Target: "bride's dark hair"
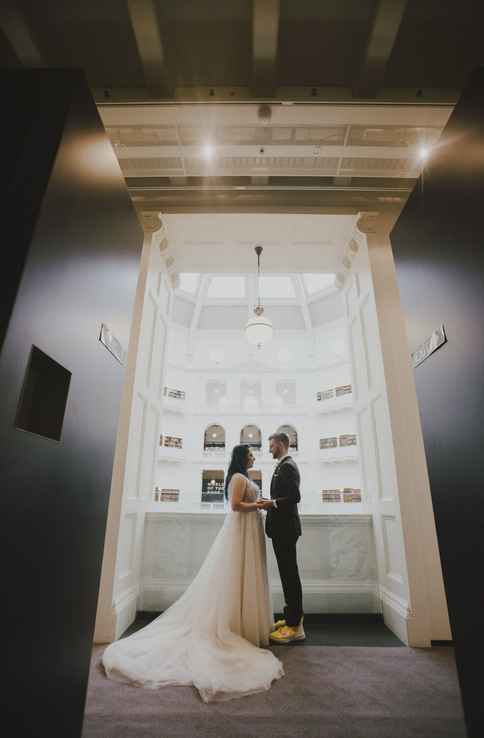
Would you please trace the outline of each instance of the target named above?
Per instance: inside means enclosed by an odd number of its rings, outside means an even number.
[[[246,464],[247,462],[247,457],[250,449],[249,445],[244,444],[234,446],[232,453],[231,459],[226,476],[225,485],[225,496],[228,500],[228,487],[232,476],[236,473],[240,473],[248,478],[248,472]]]

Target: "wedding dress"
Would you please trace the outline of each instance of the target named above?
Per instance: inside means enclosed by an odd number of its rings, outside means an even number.
[[[227,700],[270,689],[272,681],[285,675],[282,664],[270,651],[259,647],[268,645],[268,637],[273,625],[273,613],[267,573],[265,538],[260,510],[241,512],[230,509],[199,572],[181,597],[149,625],[130,636],[110,644],[104,652],[102,660],[107,676],[113,679],[152,689],[167,685],[194,685],[204,702]],[[243,502],[257,500],[258,488],[251,480],[247,480]]]

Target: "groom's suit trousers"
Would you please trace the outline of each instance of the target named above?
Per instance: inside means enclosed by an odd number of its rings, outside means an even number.
[[[287,625],[296,627],[299,623],[303,614],[302,589],[298,568],[296,552],[297,541],[273,538],[272,543],[277,562],[285,600],[284,615]]]
[[[293,626],[298,625],[303,614],[302,591],[297,562],[296,549],[297,540],[301,534],[301,525],[297,505],[300,500],[300,476],[297,466],[291,457],[287,456],[279,463],[274,472],[271,482],[271,497],[275,502],[276,506],[268,510],[266,518],[266,533],[272,540],[279,571],[285,599],[284,616],[288,625]]]

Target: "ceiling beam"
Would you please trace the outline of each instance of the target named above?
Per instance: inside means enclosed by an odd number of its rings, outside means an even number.
[[[429,104],[449,107],[450,113],[459,98],[461,90],[457,87],[437,88],[417,85],[412,87],[382,88],[378,96],[378,105],[385,102],[395,104]],[[218,102],[238,102],[250,104],[260,100],[261,95],[256,95],[249,86],[194,86],[176,86],[172,96],[180,103],[199,103],[204,102],[212,104]],[[314,89],[317,89],[317,102],[339,104],[354,103],[353,91],[351,87],[331,86],[310,87],[306,85],[298,86],[279,86],[272,97],[274,101],[305,103],[315,104]],[[93,94],[97,104],[106,106],[119,103],[128,104],[143,104],[146,100],[146,87],[131,88],[119,87],[111,87],[107,86],[93,88]],[[171,101],[160,99],[160,104],[170,104]],[[369,104],[375,104],[372,100]]]
[[[0,9],[0,27],[8,41],[21,65],[27,67],[46,67],[47,64],[33,36],[30,28],[22,12],[12,4],[4,6],[3,3]]]
[[[369,35],[363,64],[357,81],[353,90],[353,96],[368,98],[375,97],[383,85],[387,65],[390,58],[407,4],[407,0],[377,0],[372,24]]]
[[[253,0],[252,35],[253,70],[252,85],[252,91],[255,96],[270,97],[274,95],[277,87],[277,57],[279,30],[280,8],[280,0]]]
[[[170,81],[166,65],[166,61],[158,18],[154,0],[128,0],[128,10],[148,90],[153,97],[173,97],[173,87]]]
[[[269,189],[238,191],[218,191],[162,190],[155,188],[142,190],[131,186],[128,180],[128,189],[136,207],[143,211],[152,212],[180,213],[185,212],[305,212],[356,213],[362,210],[394,211],[400,212],[410,193],[410,188],[403,188],[396,191],[380,190],[376,189],[372,191],[344,189],[335,189],[326,191],[296,190],[273,191]]]
[[[269,184],[269,176],[259,176],[255,175],[257,176],[251,176],[251,185],[256,186],[268,186]]]
[[[188,178],[184,176],[170,176],[169,179],[172,186],[176,186],[177,187],[182,186],[186,186],[188,183]]]

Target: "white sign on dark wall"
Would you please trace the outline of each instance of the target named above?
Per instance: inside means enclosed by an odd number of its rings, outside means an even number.
[[[429,356],[447,342],[447,337],[443,323],[438,329],[434,330],[432,334],[411,354],[412,364],[413,368],[415,368],[425,361]]]
[[[99,338],[99,340],[118,361],[122,365],[124,365],[126,357],[126,353],[120,341],[115,337],[110,328],[106,324],[102,323]]]

